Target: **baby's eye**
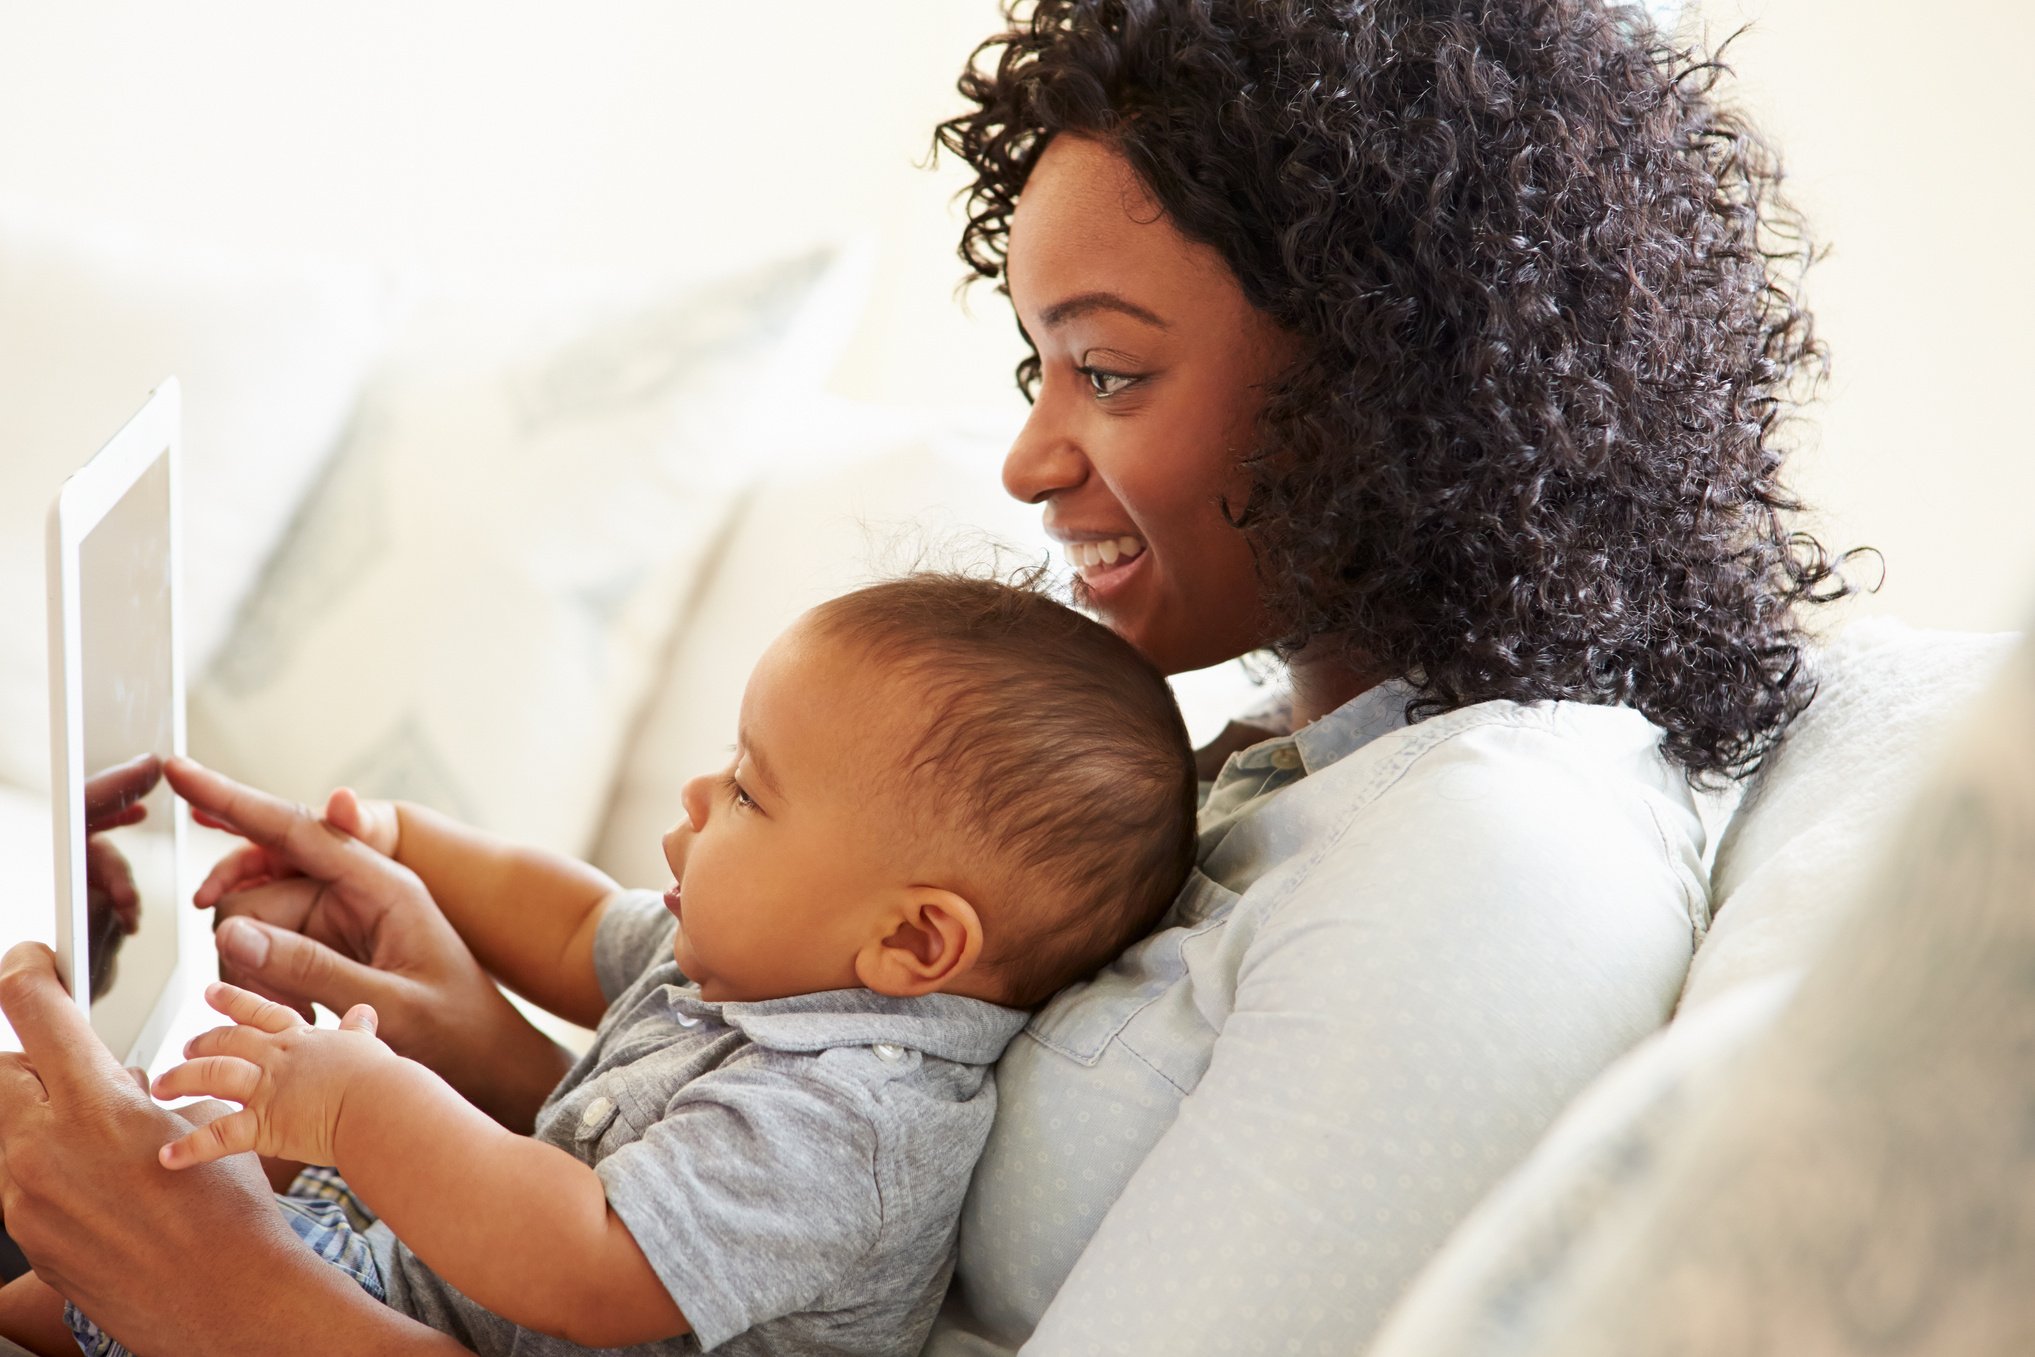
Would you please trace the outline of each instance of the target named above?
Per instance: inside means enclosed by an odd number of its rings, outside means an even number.
[[[736,806],[743,809],[759,809],[757,804],[741,785],[734,773],[730,771],[722,775],[721,780],[723,793],[731,798]]]
[[[1092,366],[1084,366],[1076,369],[1089,383],[1092,393],[1099,399],[1106,400],[1133,385],[1140,379],[1135,375],[1116,372]]]

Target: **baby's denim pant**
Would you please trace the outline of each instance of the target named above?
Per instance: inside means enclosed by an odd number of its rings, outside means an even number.
[[[344,1270],[378,1300],[386,1300],[385,1287],[364,1233],[375,1219],[333,1169],[312,1166],[303,1170],[284,1193],[276,1194],[276,1203],[295,1232],[325,1261]],[[64,1316],[84,1353],[92,1357],[131,1357],[126,1348],[101,1331],[95,1324],[67,1302]]]

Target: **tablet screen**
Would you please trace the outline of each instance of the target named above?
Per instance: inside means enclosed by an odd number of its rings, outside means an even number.
[[[98,1034],[117,1055],[131,1051],[176,965],[177,927],[174,810],[160,763],[173,752],[175,695],[171,625],[169,459],[159,456],[79,544],[80,685],[84,786],[74,791],[73,824],[85,833],[88,939],[78,940],[88,960],[92,1020]]]

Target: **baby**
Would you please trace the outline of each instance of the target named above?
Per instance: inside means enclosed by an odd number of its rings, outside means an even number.
[[[163,1148],[172,1169],[250,1149],[315,1165],[281,1201],[301,1233],[388,1303],[488,1354],[645,1345],[645,1351],[917,1353],[950,1280],[959,1208],[994,1111],[991,1066],[1032,1008],[1148,932],[1173,898],[1193,859],[1195,778],[1184,727],[1160,674],[1110,631],[1025,587],[921,573],[856,591],[810,611],[774,642],[749,679],[731,763],[685,785],[682,819],[662,842],[676,885],[663,895],[620,892],[584,865],[504,844],[423,810],[334,796],[327,818],[417,871],[428,886],[480,876],[523,912],[565,913],[563,981],[598,987],[609,1002],[593,1045],[547,1099],[528,1138],[503,1130],[424,1066],[396,1056],[373,1035],[373,1011],[357,1006],[336,1030],[310,1028],[290,1010],[224,984],[208,989],[211,1004],[240,1024],[203,1035],[155,1087],[159,1096],[217,1095],[244,1108]],[[87,1352],[120,1350],[72,1311]],[[493,935],[486,946],[510,956],[519,940]]]

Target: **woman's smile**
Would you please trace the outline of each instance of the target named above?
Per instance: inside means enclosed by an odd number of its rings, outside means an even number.
[[[1084,535],[1077,538],[1062,537],[1064,558],[1075,571],[1075,591],[1084,605],[1101,610],[1108,601],[1120,595],[1144,574],[1142,568],[1149,554],[1147,543],[1135,534],[1126,533],[1110,536]]]

